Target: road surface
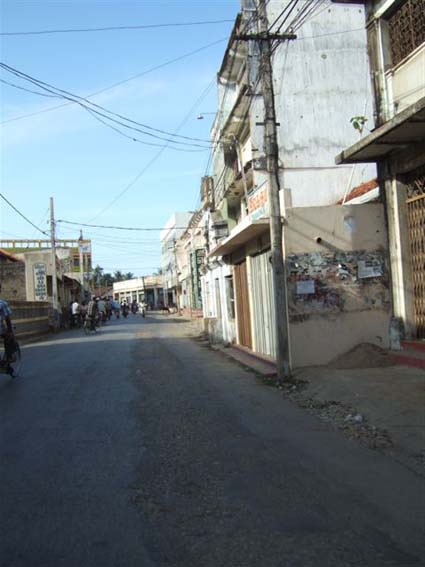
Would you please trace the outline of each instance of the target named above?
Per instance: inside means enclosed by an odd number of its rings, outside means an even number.
[[[155,315],[144,320],[138,316],[109,323],[98,336],[85,336],[78,329],[24,348],[23,376],[15,381],[0,375],[0,567],[270,567],[419,566],[424,564],[423,538],[425,495],[423,479],[387,457],[343,438],[339,433],[281,397],[278,390],[265,386],[253,375],[222,355],[187,337],[187,325],[176,317]]]

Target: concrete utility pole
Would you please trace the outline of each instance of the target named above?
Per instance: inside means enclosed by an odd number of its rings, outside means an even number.
[[[268,30],[268,22],[266,4],[266,0],[259,0],[258,7],[258,38],[260,46],[260,71],[262,91],[264,106],[264,145],[268,174],[268,193],[270,212],[271,257],[274,289],[274,293],[276,328],[276,345],[277,371],[279,380],[288,379],[290,372],[289,355],[289,324],[287,306],[287,280],[283,249],[284,243],[283,226],[280,207],[279,192],[280,188],[279,171],[279,155],[276,124],[276,117],[271,58],[271,45]],[[279,39],[293,39],[282,35]]]
[[[175,266],[176,274],[176,302],[177,314],[180,314],[180,307],[178,291],[179,284],[178,271],[177,253],[176,246],[176,240],[174,237],[173,244],[173,249]]]
[[[55,231],[54,205],[53,197],[50,197],[50,232],[51,250],[52,272],[52,305],[55,317],[55,324],[56,322],[56,313],[59,309],[58,298],[57,273],[56,264],[56,254]]]
[[[79,263],[80,271],[81,293],[81,300],[84,300],[85,296],[84,279],[84,265],[83,244],[83,235],[82,230],[80,230],[79,245]]]

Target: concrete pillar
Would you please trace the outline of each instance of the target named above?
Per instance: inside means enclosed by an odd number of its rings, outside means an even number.
[[[394,177],[385,182],[387,208],[389,248],[392,286],[393,310],[394,316],[403,322],[407,338],[414,338],[416,334],[416,329],[414,311],[414,294],[412,278],[406,202],[406,190],[403,184]]]

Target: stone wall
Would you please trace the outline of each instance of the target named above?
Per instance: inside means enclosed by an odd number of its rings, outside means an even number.
[[[18,262],[11,261],[0,257],[0,281],[2,285],[2,290],[1,295],[3,299],[10,301],[26,301],[26,296],[25,263],[20,261]]]

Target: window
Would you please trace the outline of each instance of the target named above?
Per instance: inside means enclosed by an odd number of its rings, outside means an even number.
[[[235,306],[234,291],[234,287],[233,276],[228,276],[225,278],[226,294],[227,311],[229,319],[235,319]]]

